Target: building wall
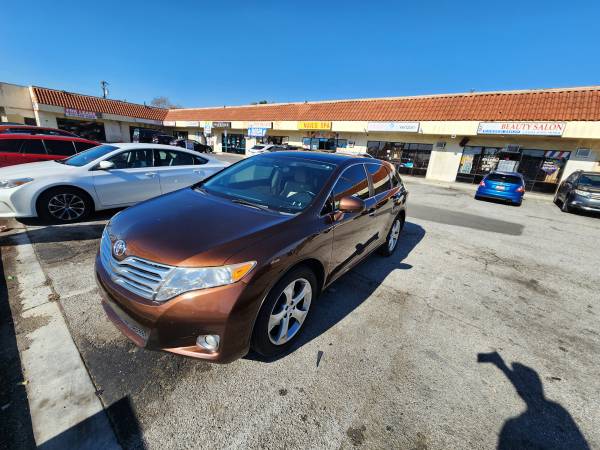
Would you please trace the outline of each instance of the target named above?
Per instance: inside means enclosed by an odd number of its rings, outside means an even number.
[[[28,87],[16,85],[8,83],[0,83],[0,121],[9,122],[24,123],[26,118],[34,118],[35,116],[31,99],[30,92]]]

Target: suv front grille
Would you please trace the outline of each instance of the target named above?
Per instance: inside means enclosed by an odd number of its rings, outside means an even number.
[[[166,277],[174,267],[157,263],[133,256],[130,256],[120,261],[113,257],[111,245],[111,241],[105,228],[102,236],[100,248],[100,252],[101,262],[113,281],[128,290],[146,299],[153,300],[155,296]]]

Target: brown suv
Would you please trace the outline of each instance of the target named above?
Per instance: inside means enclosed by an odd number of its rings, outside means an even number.
[[[264,356],[275,356],[284,352],[297,337],[310,313],[311,304],[323,289],[375,250],[389,256],[395,249],[405,218],[406,191],[390,163],[369,158],[312,152],[274,152],[242,160],[196,185],[141,203],[116,215],[105,228],[96,262],[97,280],[101,289],[105,311],[118,328],[137,345],[220,362],[230,362],[246,354],[250,347]]]

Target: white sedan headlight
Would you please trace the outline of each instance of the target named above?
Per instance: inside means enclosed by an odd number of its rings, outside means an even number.
[[[232,284],[240,280],[256,266],[256,260],[239,264],[217,267],[195,268],[175,267],[169,274],[157,292],[155,298],[156,301],[166,301],[176,296],[189,291]]]
[[[0,188],[3,189],[12,188],[17,187],[30,182],[34,180],[31,178],[20,178],[18,179],[10,179],[0,180]]]

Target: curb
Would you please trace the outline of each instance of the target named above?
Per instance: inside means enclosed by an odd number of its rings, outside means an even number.
[[[72,339],[58,302],[54,300],[53,292],[47,281],[25,229],[17,235],[7,237],[17,251],[14,270],[19,287],[19,298],[22,308],[18,318],[27,330],[17,336],[17,345],[19,350],[28,399],[34,437],[37,446],[45,449],[88,448],[121,449],[104,409],[76,346]]]

